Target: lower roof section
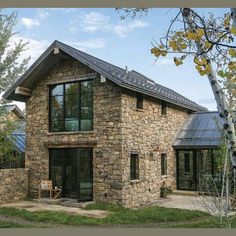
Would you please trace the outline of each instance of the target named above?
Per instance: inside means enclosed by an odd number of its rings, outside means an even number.
[[[182,128],[179,132],[175,141],[173,147],[177,149],[189,149],[194,148],[203,149],[214,148],[220,146],[221,142],[222,132],[222,122],[218,112],[200,112],[198,113],[191,114],[189,118]]]

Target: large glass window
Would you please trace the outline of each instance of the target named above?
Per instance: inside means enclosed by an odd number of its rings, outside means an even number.
[[[84,81],[62,84],[50,86],[50,132],[71,131],[84,131],[93,129],[93,82],[90,80]]]

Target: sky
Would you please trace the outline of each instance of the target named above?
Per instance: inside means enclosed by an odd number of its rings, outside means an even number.
[[[30,66],[54,40],[58,40],[106,61],[123,68],[127,66],[129,71],[133,69],[145,75],[160,84],[174,90],[201,105],[206,107],[210,110],[216,110],[216,104],[208,81],[206,76],[201,77],[195,69],[193,61],[189,58],[184,64],[178,67],[175,66],[171,57],[163,57],[157,60],[151,55],[150,51],[153,42],[164,36],[172,18],[176,15],[178,9],[162,8],[150,10],[147,15],[133,19],[130,17],[124,20],[120,20],[121,14],[111,8],[24,8],[14,8],[3,10],[7,13],[14,11],[18,12],[17,23],[15,30],[19,33],[13,37],[12,43],[20,39],[28,42],[27,51],[23,52],[21,58],[31,56]],[[210,11],[217,16],[221,16],[230,10],[225,8],[205,9],[195,9],[199,14],[207,16]],[[17,103],[21,109],[25,108],[23,103]]]

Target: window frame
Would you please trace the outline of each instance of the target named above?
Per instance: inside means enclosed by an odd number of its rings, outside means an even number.
[[[144,97],[142,93],[138,93],[137,91],[136,96],[136,109],[144,110],[143,109],[143,107]]]
[[[166,116],[167,114],[167,102],[166,102],[162,100],[161,103],[161,114],[162,116]]]
[[[189,153],[184,153],[184,171],[187,173],[189,173],[191,168],[190,167],[190,157]]]
[[[161,153],[161,174],[162,176],[167,175],[167,154],[165,153]]]
[[[130,153],[130,181],[137,180],[139,180],[139,154],[135,153]],[[134,160],[135,158],[135,163],[132,165],[132,160]],[[133,165],[135,166],[134,172],[132,169]]]
[[[92,88],[91,93],[92,101],[91,105],[92,109],[91,120],[91,129],[89,130],[81,130],[81,85],[82,82],[91,81],[93,81],[93,79],[83,79],[85,80],[66,81],[59,83],[48,84],[48,120],[49,124],[48,125],[48,129],[50,133],[54,133],[67,132],[67,133],[72,132],[80,132],[93,131],[93,125],[94,113],[93,94],[94,92]],[[65,88],[67,84],[74,84],[72,83],[77,83],[79,84],[78,101],[78,105],[77,103],[78,109],[78,130],[71,131],[67,131],[66,128],[65,123],[66,115],[65,117],[66,111],[65,104],[66,100],[66,96],[67,96],[65,92]],[[57,86],[59,85],[63,85],[63,95],[59,95],[63,97],[63,130],[57,131],[53,131],[52,128],[52,122],[51,118],[52,114],[52,97],[56,97],[54,96],[52,96],[52,88],[53,86]]]

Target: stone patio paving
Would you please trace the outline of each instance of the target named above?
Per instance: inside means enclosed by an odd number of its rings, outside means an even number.
[[[210,213],[213,215],[216,213],[216,208],[213,200],[211,197],[191,196],[177,195],[173,194],[168,196],[168,198],[161,198],[153,205],[169,208],[175,208],[193,210],[198,210]],[[87,210],[76,207],[58,205],[52,204],[48,204],[40,202],[28,201],[21,201],[19,202],[2,204],[0,207],[12,207],[20,209],[24,209],[31,212],[40,211],[57,211],[64,212],[75,215],[79,215],[98,218],[102,218],[106,217],[109,212],[101,210]],[[232,211],[231,214],[235,214],[236,211]]]
[[[21,201],[13,203],[8,203],[0,205],[0,207],[13,207],[19,209],[24,209],[31,212],[42,211],[58,211],[67,213],[75,215],[80,215],[89,217],[102,218],[106,217],[109,212],[101,210],[86,210],[76,207],[72,207],[57,205],[48,204],[35,202],[29,201]]]

